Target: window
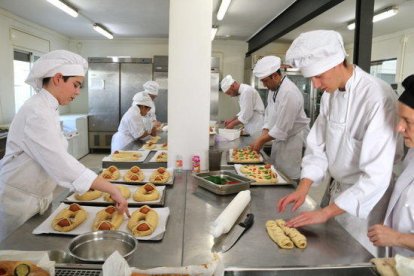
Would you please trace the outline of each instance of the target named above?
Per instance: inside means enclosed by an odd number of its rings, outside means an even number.
[[[18,51],[14,51],[14,59],[13,63],[14,71],[14,84],[15,106],[15,113],[17,113],[20,108],[24,103],[28,99],[35,93],[34,89],[30,86],[25,83],[25,79],[26,79],[30,71],[32,62],[33,62],[35,57],[32,53]]]
[[[397,59],[388,59],[386,60],[372,61],[371,64],[370,70],[370,74],[375,76],[383,80],[389,84],[391,85],[395,84],[395,80],[397,64]]]

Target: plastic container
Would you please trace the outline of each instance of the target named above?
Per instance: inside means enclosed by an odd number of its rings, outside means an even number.
[[[182,156],[181,155],[177,155],[176,157],[175,168],[178,173],[182,172],[183,164]]]
[[[223,137],[228,140],[231,141],[239,138],[241,133],[240,129],[229,129],[219,128],[218,132],[219,134],[219,136]]]
[[[200,171],[200,157],[198,155],[194,155],[192,158],[192,172],[197,173],[201,172]]]

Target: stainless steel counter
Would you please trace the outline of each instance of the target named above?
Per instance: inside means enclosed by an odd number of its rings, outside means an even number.
[[[276,201],[293,190],[294,186],[287,186],[269,187],[257,186],[251,188],[252,199],[248,210],[256,215],[254,225],[246,232],[232,249],[225,253],[220,253],[225,266],[229,270],[274,270],[289,267],[309,267],[332,265],[351,264],[367,262],[373,257],[337,223],[333,219],[322,225],[308,226],[301,229],[308,239],[308,247],[303,250],[299,249],[285,250],[280,249],[268,236],[265,229],[265,223],[268,219],[289,218],[294,214],[287,212],[280,215],[276,212]],[[167,229],[163,240],[155,242],[151,241],[139,242],[139,248],[129,263],[134,266],[145,268],[161,266],[177,266],[203,263],[210,261],[212,251],[220,245],[221,239],[214,240],[209,233],[209,226],[225,208],[235,195],[223,196],[216,195],[198,186],[197,179],[192,176],[191,172],[186,171],[175,175],[174,185],[167,187],[166,206],[170,207],[170,216],[167,223]],[[36,215],[7,238],[0,243],[0,249],[31,250],[67,250],[71,236],[57,235],[33,235],[31,231],[44,220],[66,195],[62,193],[54,202],[51,208],[42,216]],[[248,145],[250,136],[228,143],[220,143],[211,149],[226,151],[230,148]],[[316,207],[313,200],[308,198],[300,210],[310,210]],[[235,275],[250,275],[241,273]]]

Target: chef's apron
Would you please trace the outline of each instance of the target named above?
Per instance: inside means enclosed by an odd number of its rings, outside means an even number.
[[[342,100],[347,103],[339,103],[333,111],[337,114],[343,114],[346,116],[334,118],[336,116],[332,113],[333,97],[330,98],[330,106],[328,120],[326,130],[326,149],[328,157],[338,156],[341,158],[335,158],[334,161],[329,160],[329,162],[339,162],[339,164],[333,163],[330,167],[330,171],[331,175],[340,175],[345,171],[350,169],[354,166],[359,166],[355,160],[355,156],[360,156],[362,142],[356,140],[349,136],[347,129],[347,120],[353,95],[349,93],[344,92]],[[335,217],[339,224],[365,248],[373,255],[377,257],[384,254],[385,252],[374,246],[369,240],[367,236],[369,226],[378,223],[382,223],[384,219],[389,199],[392,193],[393,183],[391,184],[381,199],[374,207],[371,211],[367,219],[362,219],[347,213]],[[336,198],[344,191],[351,187],[355,183],[342,183],[334,179],[333,180],[330,187],[330,203],[333,203]],[[340,172],[334,170],[342,170]]]
[[[309,132],[309,128],[306,124],[306,126],[298,132],[288,137],[283,141],[275,139],[272,143],[271,155],[271,159],[273,164],[277,170],[279,170],[293,180],[299,179],[300,177],[301,162],[302,160],[303,147],[305,143],[306,137]]]

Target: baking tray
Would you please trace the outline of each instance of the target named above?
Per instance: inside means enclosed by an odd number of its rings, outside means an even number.
[[[69,232],[61,232],[57,231],[52,228],[52,222],[56,215],[63,209],[69,206],[69,204],[61,203],[50,216],[46,218],[43,222],[32,231],[33,234],[57,234],[71,236],[78,235],[93,231],[92,226],[97,212],[106,207],[88,206],[82,206],[88,214],[88,216],[86,220],[76,228]],[[171,210],[167,207],[162,208],[153,208],[159,215],[159,221],[158,225],[153,234],[146,236],[140,237],[136,237],[136,239],[141,240],[151,240],[155,241],[162,240],[165,234],[167,221]],[[127,233],[131,233],[127,226],[128,218],[124,214],[124,220],[120,227],[117,231],[122,231]],[[130,214],[139,208],[128,208],[130,213]]]
[[[251,182],[252,180],[251,184],[253,186],[260,186],[258,185],[265,186],[269,186],[287,185],[291,185],[295,184],[295,182],[281,172],[275,169],[273,165],[271,167],[272,171],[276,173],[278,175],[277,182],[273,183],[264,183],[252,182],[254,181],[245,176],[245,174],[240,171],[240,168],[246,164],[235,164],[234,167],[238,175],[248,178]],[[251,165],[254,166],[264,166],[262,165]]]
[[[139,163],[144,161],[147,157],[150,152],[150,150],[138,150],[136,151],[121,151],[119,152],[137,153],[141,155],[139,159],[135,160],[118,160],[113,158],[112,155],[112,154],[108,156],[105,156],[102,161],[105,162],[120,162],[118,163],[128,162]]]
[[[221,171],[212,171],[204,173],[197,173],[193,175],[198,181],[197,182],[198,185],[216,194],[221,195],[225,195],[237,193],[241,191],[249,189],[250,187],[251,180],[243,176],[227,171],[219,170]],[[218,176],[236,180],[242,182],[239,184],[229,184],[219,185],[212,182],[205,178],[209,176]]]
[[[231,150],[227,151],[227,163],[230,164],[264,164],[264,160],[263,156],[261,152],[259,152],[259,161],[237,161],[237,162],[232,159],[232,157],[233,149],[229,149]]]
[[[110,180],[110,182],[115,183],[131,185],[135,185],[144,184],[149,182],[153,183],[149,180],[150,176],[154,170],[159,169],[157,168],[153,169],[141,169],[144,175],[144,181],[128,182],[124,180],[123,181],[123,176],[130,170],[128,169],[124,170],[122,169],[118,170],[120,171],[120,176],[118,180]],[[170,174],[170,177],[166,183],[159,183],[161,184],[152,183],[155,185],[173,185],[174,179],[174,172],[172,168],[167,168],[167,170]]]
[[[157,151],[160,150],[168,150],[168,146],[167,145],[167,149],[166,149],[162,147],[164,145],[162,144],[154,144],[154,148],[152,149],[148,149],[144,148],[144,144],[139,150]]]
[[[136,189],[140,188],[140,186],[122,185],[125,186],[126,187],[130,190],[131,194],[130,198],[128,198],[128,206],[131,207],[136,207],[144,205],[153,206],[164,206],[165,204],[166,192],[165,186],[159,186],[161,185],[156,186],[156,188],[159,192],[160,193],[160,197],[159,199],[154,201],[138,202],[133,199],[132,196]],[[108,202],[103,199],[103,196],[94,200],[86,201],[81,201],[76,199],[74,195],[76,193],[70,193],[63,201],[64,203],[68,203],[69,204],[73,203],[77,203],[81,205],[96,206],[105,206],[112,205],[115,203]],[[115,185],[120,185],[122,184],[112,184]]]

